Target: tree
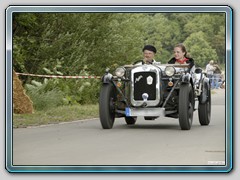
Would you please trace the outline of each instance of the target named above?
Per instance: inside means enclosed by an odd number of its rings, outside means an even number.
[[[189,54],[195,61],[196,66],[205,67],[209,60],[217,60],[217,55],[216,50],[212,48],[209,44],[204,38],[204,33],[200,31],[201,32],[193,33],[188,37],[184,43],[185,44]]]
[[[204,38],[208,43],[211,48],[216,50],[217,54],[218,57],[215,59],[219,59],[223,64],[225,60],[225,28],[224,30],[225,24],[225,14],[223,13],[201,13],[196,16],[184,26],[184,31],[188,34],[196,33],[201,31],[203,34]]]
[[[146,13],[144,21],[145,19],[144,25],[142,31],[142,36],[144,39],[144,44],[150,44],[154,45],[157,49],[156,60],[160,60],[162,63],[166,63],[169,59],[172,53],[172,50],[174,46],[180,39],[180,26],[174,21],[170,21],[164,14],[160,13],[156,13],[154,14],[147,14]]]
[[[220,30],[214,37],[214,39],[212,43],[213,43],[213,47],[215,48],[218,55],[218,57],[219,63],[224,64],[225,62],[226,57],[225,53],[226,55],[225,40],[225,28],[226,27],[222,26],[221,25]]]

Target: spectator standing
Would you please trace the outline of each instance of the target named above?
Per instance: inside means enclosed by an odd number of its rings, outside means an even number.
[[[213,60],[209,61],[209,62],[206,67],[206,70],[205,70],[207,74],[207,76],[210,80],[211,88],[213,88],[213,76],[215,69],[214,65],[214,61]]]
[[[224,89],[225,87],[225,75],[224,71],[222,71],[221,76],[221,81],[220,88]]]
[[[221,69],[217,63],[213,63],[215,64],[213,65],[215,69],[213,75],[213,83],[212,81],[213,87],[212,85],[213,89],[219,89],[219,88],[221,84],[222,83],[218,83],[221,81]]]

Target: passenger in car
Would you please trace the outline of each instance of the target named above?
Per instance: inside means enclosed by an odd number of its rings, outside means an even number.
[[[177,44],[174,48],[174,56],[173,58],[169,60],[168,64],[189,64],[190,67],[189,68],[189,69],[193,69],[192,68],[194,65],[194,60],[191,58],[187,56],[187,52],[185,46],[181,43],[179,44]]]

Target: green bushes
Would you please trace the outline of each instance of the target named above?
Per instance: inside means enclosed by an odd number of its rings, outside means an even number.
[[[32,83],[30,84],[26,84],[25,87],[27,91],[26,93],[28,94],[33,102],[34,109],[37,110],[43,110],[48,109],[52,107],[56,107],[63,104],[63,96],[64,98],[63,92],[57,89],[47,89],[48,82],[49,81],[45,79],[43,83],[34,80],[30,82]]]
[[[49,80],[45,78],[43,82],[32,80],[30,84],[26,84],[25,87],[27,91],[26,93],[28,94],[33,102],[34,109],[39,110],[43,110],[64,105],[89,104],[96,104],[98,101],[100,82],[98,79],[51,79]]]

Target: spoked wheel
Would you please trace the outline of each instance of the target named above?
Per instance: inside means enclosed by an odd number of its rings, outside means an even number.
[[[179,99],[179,123],[182,130],[188,130],[191,128],[192,124],[193,117],[194,105],[194,96],[192,86],[189,84],[183,84],[180,86]]]
[[[102,89],[101,87],[100,98],[99,107],[100,121],[103,129],[111,129],[113,126],[115,118],[115,108],[116,94],[116,90],[112,83],[108,83],[110,84],[103,84]]]
[[[136,123],[137,117],[125,117],[125,122],[126,120],[127,125],[134,125]]]
[[[208,94],[207,101],[205,103],[201,103],[199,102],[198,112],[199,120],[200,124],[203,125],[209,125],[211,118],[211,92],[210,87],[207,93]]]

